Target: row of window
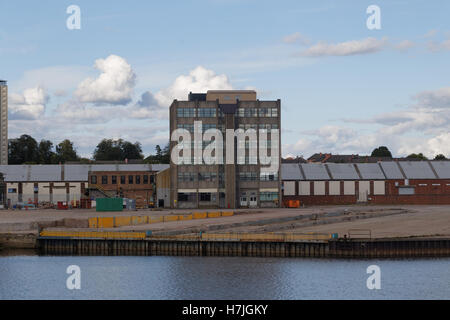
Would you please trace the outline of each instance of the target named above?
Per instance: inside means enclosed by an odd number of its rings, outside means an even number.
[[[217,113],[216,112],[216,108],[177,108],[177,118],[190,118],[194,117],[205,118],[212,118],[216,117]],[[237,110],[236,117],[278,117],[278,108],[238,108]],[[223,117],[223,113],[219,110],[219,117]]]
[[[91,179],[90,183],[93,184],[97,184],[99,180],[101,184],[117,184],[118,182],[118,177],[120,180],[120,184],[141,184],[141,177],[142,179],[142,183],[145,184],[150,184],[154,183],[154,175],[127,175],[129,176],[123,175],[119,176],[119,177],[115,175],[110,176],[104,175],[100,176],[100,180],[96,175],[93,175],[89,178]]]
[[[181,118],[190,117],[212,118],[216,117],[216,108],[178,108],[177,111],[177,117]]]
[[[279,129],[278,124],[239,124],[239,129],[247,130],[249,129],[253,129],[257,132],[258,128],[261,130],[265,130],[269,131],[273,129]],[[211,124],[202,124],[202,130],[203,134],[206,130],[211,129],[218,129],[222,132],[226,131],[225,130],[225,126],[223,125]],[[185,129],[191,133],[194,133],[194,124],[177,124],[177,128]]]
[[[278,108],[258,108],[260,109],[254,108],[238,108],[236,116],[239,117],[278,117]]]
[[[278,199],[278,193],[276,192],[260,192],[260,201],[277,201]]]
[[[224,131],[225,128],[224,125],[210,124],[202,124],[202,132],[204,133],[206,130],[211,129],[219,129],[220,131]],[[190,133],[194,133],[194,124],[177,124],[177,128],[180,128],[188,130]]]
[[[186,172],[178,172],[178,182],[193,182],[199,180],[197,181],[211,182],[215,182],[217,179],[217,173],[215,172],[204,172],[200,173]]]
[[[217,178],[217,174],[214,172],[204,172],[200,173],[186,172],[178,172],[178,182],[192,182],[197,181],[215,182]],[[239,172],[239,177],[240,181],[278,181],[278,173],[262,173],[258,176],[258,172],[251,172],[245,171],[247,172]]]

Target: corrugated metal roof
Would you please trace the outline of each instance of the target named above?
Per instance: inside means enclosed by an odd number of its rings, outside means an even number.
[[[61,181],[61,166],[59,165],[30,165],[29,168],[29,181]]]
[[[436,179],[436,177],[431,168],[428,162],[429,161],[403,161],[398,163],[400,164],[400,165],[403,170],[403,171],[408,179]]]
[[[385,179],[385,177],[378,163],[360,163],[356,164],[359,171],[362,177],[362,179]]]
[[[49,181],[62,181],[60,165],[0,165],[0,171],[4,176],[5,182]],[[97,165],[84,165],[73,164],[69,165],[64,165],[64,181],[88,181],[88,171],[158,171],[165,170],[171,166],[168,164],[156,164],[152,165],[144,164],[108,165],[101,164]]]
[[[324,165],[322,164],[310,163],[312,164],[300,164],[302,168],[305,175],[305,179],[308,180],[330,180],[330,177]]]
[[[4,180],[7,182],[20,182],[27,181],[28,179],[28,165],[0,165],[0,171],[4,176]]]
[[[77,165],[73,164],[75,165],[65,165],[64,168],[64,181],[87,181],[88,177],[89,165]]]
[[[433,167],[440,179],[450,179],[450,161],[433,161],[431,163]]]
[[[380,164],[384,172],[387,179],[404,179],[404,177],[399,168],[397,164],[397,162],[380,162]]]
[[[327,163],[328,168],[330,171],[331,175],[334,180],[358,180],[360,179],[353,164],[345,164]]]
[[[152,171],[157,171],[157,172],[165,170],[171,167],[170,166],[169,164],[153,164],[151,165]]]
[[[300,170],[299,165],[298,163],[286,163],[281,165],[281,172],[282,180],[304,180]]]

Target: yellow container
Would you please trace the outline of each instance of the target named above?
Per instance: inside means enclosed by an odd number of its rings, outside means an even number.
[[[222,211],[221,214],[221,216],[225,217],[226,216],[233,216],[234,214],[234,212],[232,211]]]
[[[207,213],[205,212],[194,212],[193,215],[193,219],[203,219],[207,218]]]
[[[189,215],[179,215],[179,220],[191,220],[193,219],[193,215],[191,214]]]
[[[216,218],[221,216],[221,213],[219,212],[208,212],[208,218]]]
[[[177,215],[166,215],[168,216],[164,216],[163,219],[164,222],[176,221],[179,220],[179,216]]]
[[[92,217],[94,218],[89,218],[88,220],[89,228],[98,228],[98,217]]]
[[[112,217],[99,217],[98,220],[98,228],[113,228],[114,226],[114,218]]]
[[[114,226],[116,227],[125,226],[129,226],[131,223],[131,217],[127,216],[118,216],[114,218],[115,220]]]
[[[148,216],[148,223],[150,224],[155,223],[159,223],[164,221],[163,218],[163,216],[154,217],[152,216]]]
[[[137,225],[144,224],[148,223],[148,217],[146,216],[132,216],[131,219],[131,224],[133,225]]]

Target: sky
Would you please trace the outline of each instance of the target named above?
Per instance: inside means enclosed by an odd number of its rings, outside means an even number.
[[[47,139],[57,143],[65,139],[73,141],[78,153],[85,157],[91,157],[96,145],[104,138],[122,139],[141,142],[145,156],[153,154],[156,144],[165,145],[169,139],[168,107],[173,99],[187,100],[188,91],[205,92],[209,89],[254,89],[261,100],[282,100],[282,155],[310,157],[315,152],[342,154],[368,154],[379,145],[388,146],[395,157],[422,152],[430,158],[442,153],[450,158],[450,1],[393,0],[289,1],[241,0],[131,1],[25,1],[0,1],[0,79],[7,80],[9,93],[9,139],[28,134],[38,140]],[[68,29],[67,21],[74,22],[66,8],[76,4],[80,10],[80,29]],[[380,29],[369,29],[367,25],[373,14],[366,9],[373,4],[379,7]]]

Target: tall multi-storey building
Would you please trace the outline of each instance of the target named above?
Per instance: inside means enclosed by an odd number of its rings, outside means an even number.
[[[195,122],[201,121],[203,131],[214,128],[219,130],[223,137],[223,163],[215,164],[205,164],[202,159],[195,159],[193,151],[191,164],[178,164],[171,161],[171,176],[170,191],[171,207],[178,208],[215,208],[264,207],[273,207],[280,206],[281,188],[280,173],[281,147],[280,122],[281,100],[261,101],[257,99],[256,92],[251,90],[210,90],[205,93],[190,93],[187,101],[174,100],[170,107],[170,130],[171,134],[177,129],[185,129],[190,132],[192,141],[194,141]],[[255,145],[250,140],[248,136],[241,140],[241,148],[245,148],[245,157],[237,151],[239,141],[237,135],[233,136],[233,150],[228,150],[226,137],[228,128],[232,130],[242,129],[246,132],[254,131],[257,140],[255,153],[251,153],[250,149],[255,149]],[[276,158],[277,162],[275,171],[265,172],[263,168],[267,168],[267,162],[261,161],[258,150],[262,144],[267,145],[270,155]],[[172,149],[178,145],[179,141],[171,141],[170,145],[171,153],[180,151]],[[202,148],[206,147],[210,142],[201,142]],[[266,132],[262,142],[260,132]],[[197,142],[192,142],[193,147]]]
[[[7,82],[3,80],[0,80],[0,165],[4,165],[8,164],[8,93]]]

